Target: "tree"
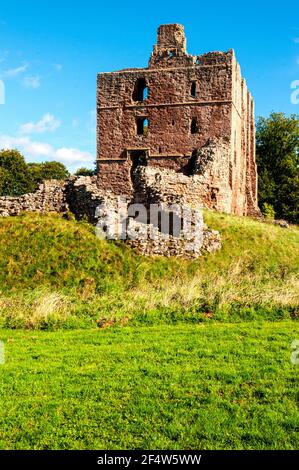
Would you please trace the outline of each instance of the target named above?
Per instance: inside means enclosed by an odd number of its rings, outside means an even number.
[[[5,182],[7,178],[7,170],[4,168],[0,167],[0,195],[2,195],[4,191],[5,186]]]
[[[69,172],[63,164],[59,162],[31,163],[27,164],[23,156],[16,150],[2,150],[0,153],[0,196],[17,196],[35,191],[40,183],[44,180],[53,179],[63,180],[69,176]]]
[[[63,180],[69,177],[69,172],[63,164],[59,162],[53,161],[54,162],[36,163],[29,163],[28,165],[32,180],[36,186],[44,180],[55,179],[59,180]]]
[[[272,113],[269,118],[260,117],[257,122],[256,144],[257,154],[257,161],[259,177],[259,201],[261,208],[266,204],[273,206],[277,218],[284,218],[294,223],[299,223],[299,123],[298,116],[294,115],[288,117],[283,113]]]
[[[93,176],[95,175],[95,171],[94,170],[83,167],[81,168],[80,168],[75,172],[75,176]]]
[[[32,182],[30,173],[27,165],[23,156],[16,150],[2,150],[0,153],[0,186],[1,196],[17,196],[32,191]]]

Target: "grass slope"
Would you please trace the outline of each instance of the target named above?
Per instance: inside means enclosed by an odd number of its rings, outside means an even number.
[[[247,219],[206,212],[206,220],[209,226],[222,232],[223,250],[193,262],[175,259],[141,258],[122,244],[96,240],[91,226],[66,220],[57,215],[28,215],[0,220],[0,338],[5,348],[5,363],[0,366],[0,449],[294,449],[298,447],[298,367],[290,362],[291,342],[298,338],[299,272],[299,229],[294,227],[288,230]]]
[[[0,367],[1,402],[0,411],[0,449],[297,449],[299,444],[298,381],[299,369],[290,362],[290,344],[294,337],[294,324],[288,321],[241,324],[185,325],[178,326],[130,327],[99,330],[40,332],[5,331],[1,333],[6,348],[6,364]]]
[[[298,316],[299,296],[299,230],[295,227],[288,230],[248,219],[207,212],[205,216],[208,226],[220,231],[223,242],[222,250],[193,262],[179,259],[151,258],[139,257],[122,243],[107,242],[96,239],[93,228],[86,224],[65,220],[57,215],[26,215],[15,218],[0,219],[0,324],[6,327],[19,328],[90,327],[96,323],[106,326],[117,323],[145,324],[212,321],[239,321],[265,318],[273,320]]]

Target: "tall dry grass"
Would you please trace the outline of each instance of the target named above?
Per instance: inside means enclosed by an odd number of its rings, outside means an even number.
[[[38,289],[25,293],[21,293],[17,296],[4,297],[0,297],[0,320],[3,326],[13,328],[36,329],[40,329],[58,326],[64,324],[70,312],[70,301],[62,294],[58,292],[50,292]]]

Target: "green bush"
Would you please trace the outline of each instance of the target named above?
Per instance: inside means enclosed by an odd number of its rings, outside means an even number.
[[[272,205],[265,202],[262,206],[262,213],[265,217],[267,219],[274,220],[275,218],[275,213],[274,209]]]
[[[23,156],[16,150],[2,150],[0,153],[0,196],[18,196],[35,191],[40,183],[44,180],[54,179],[61,180],[65,179],[69,176],[69,172],[63,164],[59,162],[31,163],[27,164]]]
[[[86,168],[87,167],[81,167],[75,172],[75,176],[94,176],[95,174],[95,170]]]

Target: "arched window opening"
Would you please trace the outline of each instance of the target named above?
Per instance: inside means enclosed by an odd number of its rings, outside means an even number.
[[[197,118],[193,118],[191,124],[191,134],[195,134],[198,133],[198,125]]]
[[[197,91],[197,89],[196,82],[192,82],[191,87],[191,95],[192,97],[196,97]]]
[[[136,81],[136,82],[133,93],[133,100],[136,101],[145,101],[148,97],[148,88],[146,84],[146,82],[144,78],[141,78]]]
[[[147,118],[143,118],[137,118],[137,135],[142,135],[144,136],[148,134],[148,132],[149,122]]]

